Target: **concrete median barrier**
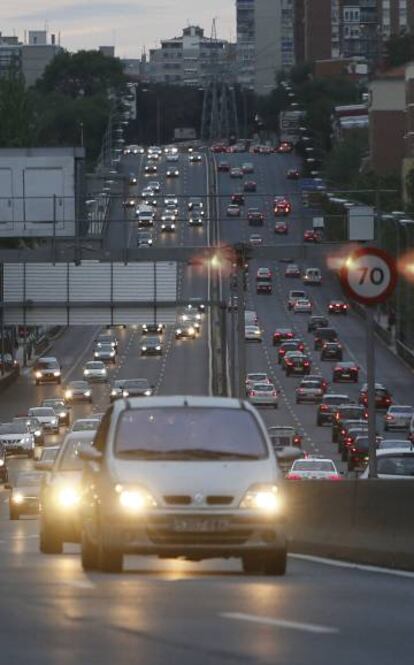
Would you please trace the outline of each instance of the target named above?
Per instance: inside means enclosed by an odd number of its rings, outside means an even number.
[[[341,482],[317,481],[291,481],[285,483],[286,501],[289,524],[290,551],[348,560],[353,562],[414,570],[414,535],[413,522],[414,482],[409,481],[357,480],[345,480]]]

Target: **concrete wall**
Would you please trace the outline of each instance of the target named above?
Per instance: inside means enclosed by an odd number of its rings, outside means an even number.
[[[414,535],[412,509],[414,498],[414,482],[408,481],[359,480],[353,481],[345,480],[341,482],[307,481],[285,481],[285,495],[290,546],[289,550],[336,558],[343,558],[356,562],[410,569],[414,569]]]
[[[61,50],[62,50],[60,46],[49,44],[43,45],[23,45],[22,50],[22,69],[25,80],[26,86],[30,87],[35,84],[38,79],[42,76],[46,67]]]

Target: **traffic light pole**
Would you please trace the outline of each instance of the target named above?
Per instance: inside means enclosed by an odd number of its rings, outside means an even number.
[[[373,306],[365,306],[366,316],[366,336],[367,384],[368,408],[368,433],[369,455],[369,479],[377,478],[377,457],[376,450],[377,446],[376,437],[376,422],[375,399],[375,347],[374,324],[374,313]]]
[[[237,386],[237,391],[236,395],[240,398],[245,398],[246,363],[245,346],[245,318],[244,313],[245,309],[244,286],[244,260],[238,260],[236,273],[237,277],[237,361],[237,375],[238,379]]]

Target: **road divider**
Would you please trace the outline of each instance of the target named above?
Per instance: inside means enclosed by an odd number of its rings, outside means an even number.
[[[358,563],[410,570],[414,570],[414,534],[412,512],[412,506],[414,502],[414,482],[398,480],[344,480],[340,482],[316,481],[286,481],[285,486],[286,509],[289,527],[289,551],[337,559],[342,559]]]

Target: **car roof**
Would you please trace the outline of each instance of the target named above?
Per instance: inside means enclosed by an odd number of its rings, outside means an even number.
[[[171,396],[155,396],[146,398],[145,402],[140,398],[130,398],[116,402],[115,406],[118,408],[118,404],[125,405],[120,410],[126,409],[126,403],[132,408],[157,408],[180,407],[184,408],[188,407],[193,408],[219,408],[236,410],[245,409],[252,410],[247,402],[232,398],[201,396],[194,395],[186,396],[175,395]]]

